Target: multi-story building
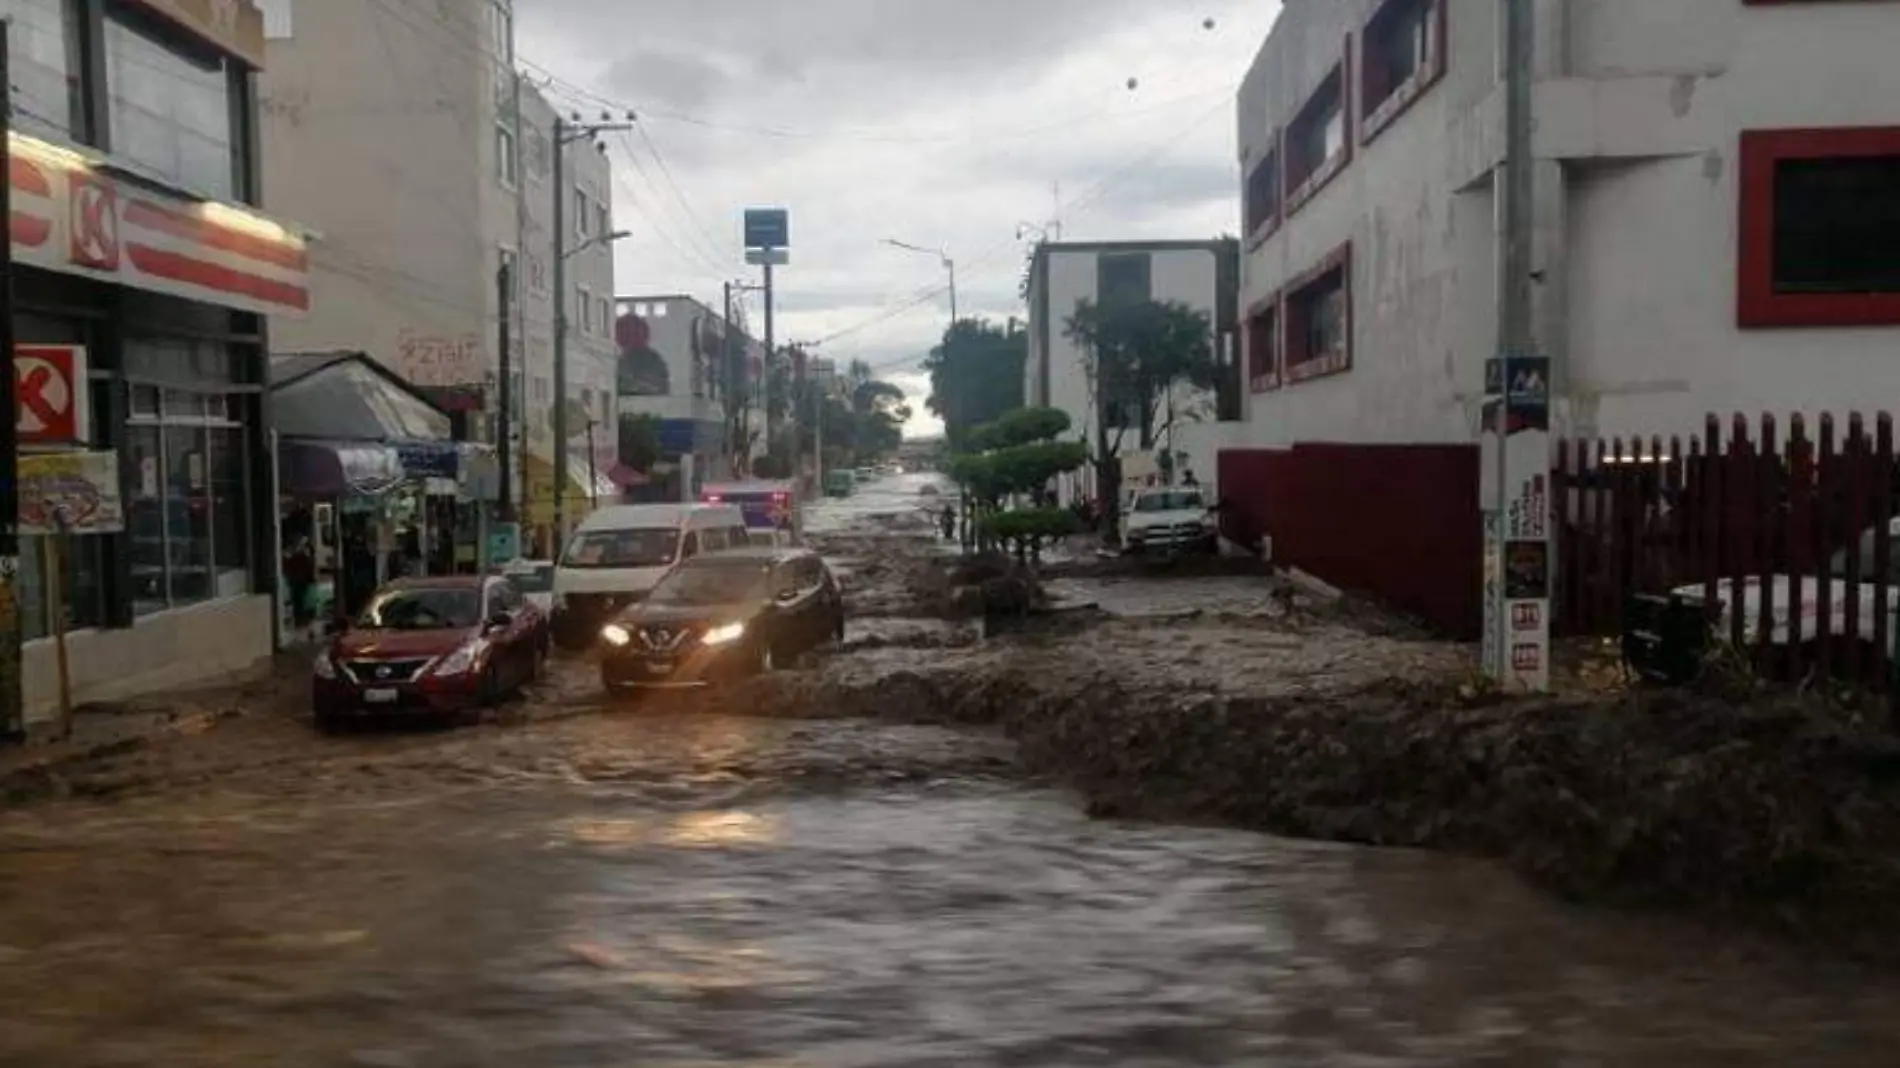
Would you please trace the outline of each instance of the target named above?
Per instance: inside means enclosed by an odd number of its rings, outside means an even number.
[[[1553,362],[1555,428],[1604,436],[1694,432],[1707,412],[1847,410],[1900,387],[1900,141],[1900,70],[1885,58],[1900,41],[1900,2],[1827,0],[1537,0],[1534,67],[1536,337]],[[1223,491],[1273,538],[1276,552],[1335,581],[1382,593],[1449,627],[1475,627],[1480,587],[1476,441],[1484,359],[1496,353],[1497,246],[1493,181],[1503,152],[1499,7],[1495,0],[1289,0],[1238,93],[1239,142],[1245,222],[1241,301],[1247,321],[1246,445],[1223,456]]]
[[[313,248],[312,283],[323,310],[274,338],[280,351],[364,350],[468,419],[469,436],[491,441],[496,433],[502,310],[507,304],[515,409],[508,422],[519,462],[508,474],[529,525],[546,525],[552,518],[555,257],[565,253],[569,427],[567,514],[578,517],[598,491],[586,483],[590,415],[596,442],[613,413],[611,172],[605,153],[586,138],[564,145],[565,190],[552,189],[555,110],[514,68],[512,0],[327,0],[290,6],[278,1],[286,15],[274,23],[263,109],[269,203],[310,221],[323,237]],[[553,204],[558,194],[566,216],[562,234],[553,231]],[[500,281],[504,263],[513,281],[504,297]]]
[[[256,81],[265,53],[260,11],[247,0],[207,6],[169,0],[0,0],[9,31],[12,219],[15,361],[36,361],[21,369],[21,451],[67,451],[73,479],[57,489],[75,534],[54,547],[42,536],[23,537],[18,580],[28,723],[50,714],[60,701],[54,626],[66,631],[73,701],[121,699],[250,667],[273,652],[275,560],[271,458],[263,417],[268,329],[312,308],[303,231],[260,213]],[[47,497],[23,492],[21,523],[28,532],[48,530]],[[90,533],[114,484],[124,505],[120,532]]]
[[[764,349],[734,324],[732,341],[733,363],[722,360],[728,329],[724,314],[687,295],[623,296],[618,300],[620,337],[618,403],[622,415],[646,415],[658,418],[662,474],[679,473],[671,488],[679,495],[690,495],[696,483],[733,477],[737,448],[745,448],[747,459],[764,450],[764,411],[757,401]],[[746,370],[743,398],[747,405],[743,418],[728,403],[735,397],[733,375],[740,366]],[[742,432],[748,440],[743,447],[733,439]]]
[[[1232,239],[1040,244],[1031,262],[1028,283],[1028,344],[1024,396],[1030,406],[1059,408],[1070,415],[1073,430],[1093,448],[1102,444],[1098,430],[1106,430],[1109,448],[1121,459],[1124,476],[1152,475],[1171,468],[1181,477],[1192,470],[1198,480],[1213,480],[1217,452],[1229,428],[1221,421],[1237,419],[1238,378],[1212,392],[1181,383],[1166,390],[1149,413],[1122,411],[1103,403],[1083,347],[1067,335],[1066,324],[1083,300],[1102,306],[1151,301],[1180,303],[1205,314],[1212,332],[1209,342],[1217,359],[1231,369],[1236,334],[1237,250]],[[1084,471],[1058,488],[1064,501],[1096,493],[1093,471]]]

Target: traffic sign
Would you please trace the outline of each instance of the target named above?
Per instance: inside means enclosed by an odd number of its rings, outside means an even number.
[[[86,350],[80,346],[44,345],[16,345],[14,359],[17,441],[23,445],[83,444],[90,439],[90,410]]]

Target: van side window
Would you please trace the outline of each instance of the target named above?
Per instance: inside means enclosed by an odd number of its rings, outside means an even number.
[[[697,555],[700,551],[699,537],[697,532],[686,532],[682,538],[680,552],[680,559],[688,559]]]
[[[707,553],[716,553],[722,551],[727,547],[724,542],[724,531],[717,529],[707,529],[698,532],[700,551]]]
[[[736,549],[746,547],[750,540],[748,529],[741,524],[728,528],[729,547]]]

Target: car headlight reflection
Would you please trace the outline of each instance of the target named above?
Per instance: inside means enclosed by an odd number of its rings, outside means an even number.
[[[616,647],[624,647],[632,641],[632,634],[625,628],[617,624],[609,624],[601,629],[601,638],[608,643]]]
[[[734,622],[709,629],[701,639],[703,644],[709,646],[716,646],[730,643],[745,635],[745,625],[741,622]]]
[[[440,677],[466,674],[475,670],[486,647],[482,641],[471,641],[459,647],[437,662],[430,671],[431,675]]]

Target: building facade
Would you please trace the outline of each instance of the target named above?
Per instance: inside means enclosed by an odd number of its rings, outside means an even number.
[[[0,724],[0,731],[26,727],[55,713],[61,695],[53,630],[67,635],[70,697],[76,703],[122,699],[253,667],[273,652],[275,557],[267,394],[269,325],[302,317],[312,306],[304,231],[261,213],[256,82],[265,53],[260,12],[248,0],[226,7],[221,19],[184,0],[5,0],[11,81],[15,359],[44,361],[21,376],[22,528],[28,532],[51,529],[50,504],[26,468],[91,455],[87,494],[59,489],[70,537],[23,537],[19,581],[27,724]],[[116,532],[88,533],[103,496],[116,481],[123,521]]]
[[[1536,334],[1553,363],[1553,417],[1560,432],[1609,436],[1693,433],[1708,412],[1842,412],[1900,385],[1900,271],[1895,268],[1900,206],[1900,72],[1881,59],[1900,39],[1900,3],[1742,0],[1538,0],[1534,63]],[[1289,0],[1238,93],[1239,147],[1244,210],[1245,432],[1222,466],[1248,486],[1236,499],[1282,555],[1335,581],[1386,594],[1449,628],[1466,629],[1478,619],[1477,427],[1484,360],[1496,350],[1497,247],[1493,177],[1503,153],[1498,5],[1490,0]],[[1456,564],[1420,577],[1394,531]],[[1367,497],[1383,500],[1389,522],[1363,522]]]
[[[1028,276],[1028,357],[1025,364],[1024,396],[1029,406],[1058,408],[1069,414],[1074,432],[1094,448],[1098,443],[1098,429],[1107,417],[1111,442],[1116,435],[1114,415],[1101,406],[1085,349],[1067,336],[1067,323],[1081,301],[1107,306],[1120,302],[1164,301],[1183,304],[1207,315],[1214,354],[1231,372],[1236,342],[1237,250],[1232,240],[1044,243],[1036,249]],[[1229,422],[1237,417],[1238,377],[1213,392],[1181,384],[1161,398],[1147,434],[1136,424],[1120,431],[1123,476],[1143,476],[1173,468],[1182,476],[1191,470],[1199,481],[1212,482],[1219,446],[1225,441]],[[1058,488],[1065,502],[1095,493],[1094,474],[1084,471]]]
[[[720,358],[727,349],[727,324],[722,313],[685,294],[619,297],[619,344],[618,407],[622,416],[649,416],[657,419],[661,451],[660,475],[669,476],[681,496],[695,492],[698,483],[735,477],[737,437],[742,434],[762,452],[764,445],[764,410],[750,401],[759,396],[759,372],[763,366],[763,348],[734,324],[731,342],[734,361],[743,361],[747,407],[743,420],[727,401],[734,396],[734,365]],[[747,447],[748,460],[755,451]]]
[[[585,137],[564,145],[565,189],[552,188],[555,108],[514,69],[512,0],[329,0],[291,5],[278,1],[263,105],[268,201],[322,233],[313,251],[312,282],[322,311],[278,332],[280,351],[365,351],[463,416],[467,436],[493,442],[498,429],[501,326],[507,310],[514,405],[507,427],[515,447],[509,485],[529,527],[550,523],[553,511],[555,301],[564,300],[567,323],[568,474],[566,513],[579,517],[599,492],[587,483],[590,415],[596,442],[612,415],[612,176],[606,153]],[[553,293],[555,259],[565,254],[566,294]],[[557,236],[553,223],[555,196],[563,197],[564,226]]]

